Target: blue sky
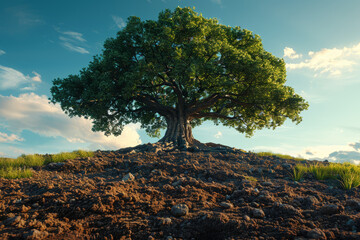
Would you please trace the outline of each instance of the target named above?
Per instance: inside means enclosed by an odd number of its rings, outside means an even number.
[[[17,156],[23,153],[53,153],[78,149],[115,149],[159,140],[147,136],[137,123],[126,127],[122,135],[118,137],[106,137],[101,133],[91,132],[91,121],[80,118],[68,118],[57,105],[48,104],[52,79],[78,73],[81,68],[86,67],[94,55],[101,53],[103,42],[109,37],[113,37],[126,23],[128,16],[139,16],[142,20],[156,19],[159,12],[167,8],[171,9],[188,6],[203,14],[206,18],[217,18],[221,24],[245,28],[261,36],[265,49],[275,55],[284,59],[287,65],[287,85],[291,86],[310,103],[309,109],[302,113],[303,121],[298,126],[289,121],[275,130],[259,130],[252,138],[248,138],[232,129],[206,123],[194,130],[194,137],[203,142],[215,142],[251,151],[270,151],[300,156],[311,159],[326,159],[339,162],[347,161],[356,162],[360,161],[360,112],[358,106],[360,102],[360,14],[360,1],[352,0],[343,1],[321,0],[312,1],[260,0],[208,0],[188,1],[169,0],[101,1],[42,1],[38,0],[28,1],[13,0],[0,2],[0,156]]]

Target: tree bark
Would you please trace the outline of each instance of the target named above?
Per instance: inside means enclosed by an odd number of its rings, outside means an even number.
[[[169,115],[165,117],[167,122],[167,128],[166,132],[164,136],[159,142],[171,142],[176,146],[180,148],[188,148],[192,146],[196,143],[199,142],[194,139],[194,138],[192,134],[192,128],[189,120],[184,116],[179,116],[179,114],[175,114],[173,115]]]

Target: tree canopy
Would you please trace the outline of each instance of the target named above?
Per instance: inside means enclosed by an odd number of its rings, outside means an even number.
[[[206,120],[211,120],[218,124],[231,127],[250,137],[256,129],[274,128],[283,124],[287,118],[299,124],[301,120],[300,112],[308,108],[308,104],[302,97],[295,93],[293,88],[284,85],[286,81],[285,61],[264,50],[260,37],[245,29],[222,25],[215,19],[207,19],[190,8],[177,8],[173,11],[167,9],[159,14],[158,19],[142,21],[139,17],[129,17],[126,26],[118,32],[116,38],[109,38],[105,42],[102,54],[95,56],[88,66],[75,75],[70,75],[66,78],[54,80],[51,90],[53,103],[59,102],[63,110],[71,116],[82,116],[93,120],[93,131],[103,131],[107,134],[119,135],[126,124],[139,122],[149,135],[158,137],[161,129],[168,129],[161,141],[173,142],[178,145],[187,146],[198,143],[192,136],[191,129]]]

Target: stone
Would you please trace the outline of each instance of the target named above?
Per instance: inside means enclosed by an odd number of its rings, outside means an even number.
[[[264,212],[262,209],[255,208],[253,209],[252,210],[252,216],[256,218],[263,218],[265,217],[265,213]]]
[[[168,218],[164,218],[160,219],[160,225],[170,225],[172,222],[171,218],[167,217]]]
[[[251,220],[249,216],[248,215],[244,215],[243,219],[246,221],[250,221]]]
[[[235,206],[231,203],[226,202],[222,202],[221,201],[220,206],[227,209],[233,208]]]
[[[346,201],[346,206],[348,206],[358,211],[360,211],[360,201],[358,201],[354,199],[350,199]]]
[[[135,179],[134,175],[130,173],[126,174],[122,179],[124,181],[131,181]]]
[[[273,183],[271,182],[264,182],[260,184],[263,186],[273,186]]]
[[[33,229],[28,232],[29,233],[24,234],[25,239],[35,239],[33,240],[38,239],[43,239],[47,237],[48,236],[48,232],[46,231],[40,231],[36,229]]]
[[[313,239],[326,239],[326,236],[324,232],[317,228],[316,228],[312,230],[307,232],[307,237]]]
[[[335,204],[330,204],[328,205],[324,205],[324,206],[320,208],[320,212],[323,214],[328,215],[337,214],[341,212],[343,208],[343,206],[333,205]]]
[[[189,209],[187,205],[185,204],[176,204],[178,205],[174,205],[171,209],[171,212],[173,216],[178,217],[184,216],[188,214],[189,213]]]
[[[9,218],[4,221],[4,223],[8,225],[13,225],[11,226],[15,225],[21,221],[21,216],[16,216]]]
[[[47,166],[51,168],[59,168],[65,165],[65,163],[63,162],[52,162],[54,163],[49,163]]]

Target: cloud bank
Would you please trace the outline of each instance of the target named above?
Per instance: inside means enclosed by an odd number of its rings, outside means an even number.
[[[5,51],[0,49],[0,56],[5,54],[6,52]]]
[[[24,130],[28,130],[43,136],[52,137],[62,137],[66,139],[70,142],[74,142],[89,143],[90,150],[103,149],[116,149],[141,144],[140,136],[137,132],[139,125],[135,124],[130,124],[125,127],[123,133],[119,137],[112,136],[106,137],[103,133],[91,131],[92,124],[90,120],[77,117],[70,118],[62,111],[59,105],[49,104],[46,96],[40,96],[34,93],[22,94],[18,97],[12,96],[4,96],[0,95],[0,122],[3,122],[8,130],[16,133],[20,133]],[[14,135],[6,136],[9,138],[17,139]]]
[[[41,77],[41,75],[34,71],[31,73],[35,76],[31,77],[29,75],[25,75],[19,71],[9,67],[7,67],[0,65],[0,90],[4,90],[13,89],[17,88],[23,85],[28,85],[20,90],[34,90],[36,86],[35,84],[38,83],[42,82]]]
[[[298,63],[287,63],[286,65],[288,70],[301,69],[309,69],[314,71],[316,76],[323,74],[327,74],[334,77],[342,75],[345,72],[350,72],[355,69],[353,68],[360,64],[360,43],[359,43],[350,47],[338,48],[334,48],[330,49],[326,48],[316,52],[312,51],[308,52],[308,58]],[[284,57],[285,53],[290,59],[295,59],[297,55],[293,49],[289,48],[284,48]]]

